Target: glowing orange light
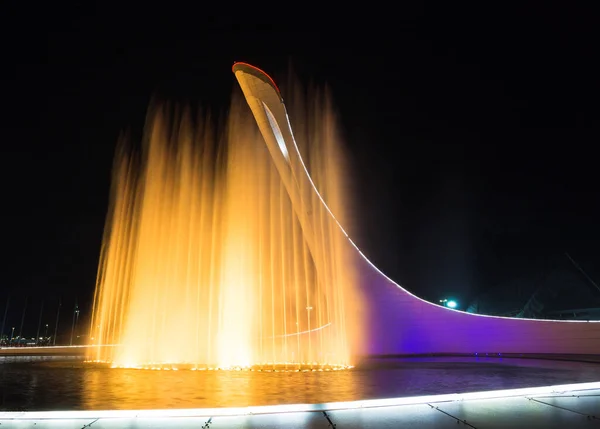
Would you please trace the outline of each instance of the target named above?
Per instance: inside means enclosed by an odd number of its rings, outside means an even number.
[[[315,194],[311,203],[319,221],[309,239],[318,245],[318,270],[290,200],[244,100],[234,100],[228,119],[224,152],[215,142],[221,140],[205,121],[192,122],[187,111],[175,117],[163,107],[157,105],[147,123],[147,143],[139,163],[120,146],[115,158],[111,206],[102,247],[94,305],[91,336],[99,344],[118,344],[114,347],[95,347],[89,361],[110,363],[111,367],[159,370],[201,370],[228,369],[240,371],[326,371],[349,367],[351,359],[350,333],[347,327],[347,301],[357,283],[350,271],[347,239],[332,221]],[[327,104],[314,105],[311,112],[298,111],[308,125],[298,136],[304,147],[314,181],[341,217],[347,206],[337,164],[341,154],[337,148],[333,115]]]

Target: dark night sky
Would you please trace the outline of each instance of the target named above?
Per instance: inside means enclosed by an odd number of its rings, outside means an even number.
[[[224,111],[237,85],[230,70],[233,61],[247,61],[282,79],[291,63],[301,80],[330,84],[340,116],[351,162],[358,229],[355,240],[376,265],[411,291],[433,300],[451,294],[464,301],[518,278],[535,278],[550,265],[564,263],[568,251],[597,283],[600,278],[600,214],[597,146],[599,139],[597,47],[593,43],[594,13],[545,4],[534,9],[485,10],[414,7],[384,19],[382,9],[376,15],[341,19],[313,18],[284,25],[257,22],[243,25],[240,18],[181,10],[138,11],[89,9],[47,9],[33,16],[20,9],[8,11],[10,39],[5,38],[2,84],[5,116],[1,158],[3,242],[4,253],[0,283],[0,315],[7,295],[14,301],[7,326],[18,324],[25,295],[30,297],[29,321],[35,325],[40,301],[45,298],[51,307],[60,295],[69,311],[78,296],[84,313],[89,313],[108,198],[112,157],[119,132],[129,127],[140,132],[148,102],[153,95]]]

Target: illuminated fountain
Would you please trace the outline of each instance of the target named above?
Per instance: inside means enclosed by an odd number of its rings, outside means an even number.
[[[374,266],[343,231],[348,221],[336,126],[327,98],[311,97],[306,105],[295,87],[286,93],[289,117],[278,88],[267,74],[248,64],[236,63],[233,68],[246,102],[234,98],[224,133],[214,133],[206,120],[191,121],[191,113],[154,105],[149,115],[143,149],[139,157],[122,142],[115,158],[111,206],[104,239],[95,300],[88,360],[106,362],[115,367],[162,369],[245,369],[265,371],[312,371],[275,376],[247,372],[205,371],[186,372],[118,371],[87,363],[81,371],[73,371],[75,363],[68,358],[69,377],[56,376],[65,363],[37,362],[28,382],[21,363],[3,368],[4,394],[12,411],[1,413],[0,420],[47,424],[115,419],[135,425],[204,424],[270,424],[274,426],[311,425],[323,416],[327,423],[372,426],[374,421],[391,423],[412,406],[408,419],[430,418],[431,403],[454,407],[455,415],[436,408],[454,421],[464,421],[464,406],[486,418],[490,410],[520,407],[519,416],[530,411],[533,396],[565,400],[563,410],[571,409],[575,397],[584,410],[597,387],[600,322],[532,320],[469,314],[422,300],[393,281]],[[329,373],[316,372],[348,367],[357,352],[367,356],[361,370]],[[35,347],[51,354],[74,353],[70,347]],[[23,405],[54,409],[60,396],[60,411],[22,411]],[[547,363],[554,357],[578,362]],[[482,399],[511,402],[483,403]]]
[[[268,148],[245,101],[237,96],[232,101],[225,132],[215,133],[207,120],[192,120],[189,110],[175,111],[157,104],[148,115],[143,149],[139,158],[125,148],[125,140],[120,144],[115,160],[111,202],[102,248],[91,329],[94,347],[87,359],[120,367],[175,369],[247,368],[265,370],[301,370],[338,369],[351,365],[352,353],[360,338],[356,316],[350,322],[351,306],[357,299],[357,287],[345,235],[320,199],[324,198],[338,219],[345,219],[346,204],[340,168],[341,159],[334,116],[327,96],[315,94],[310,105],[303,102],[296,88],[291,114],[300,126],[295,132],[299,148],[320,194],[307,189],[290,189],[290,179]],[[106,348],[102,344],[119,345]]]

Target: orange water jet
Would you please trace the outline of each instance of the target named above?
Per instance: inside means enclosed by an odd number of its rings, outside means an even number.
[[[326,370],[350,366],[353,352],[360,336],[356,319],[349,321],[351,304],[357,302],[357,280],[352,268],[349,242],[315,194],[311,206],[319,214],[311,231],[304,231],[246,103],[239,97],[233,98],[225,131],[217,136],[206,120],[192,121],[188,111],[174,113],[164,106],[153,106],[148,117],[142,155],[139,161],[120,144],[115,159],[110,207],[101,253],[90,336],[98,346],[88,358],[121,367],[160,369],[189,368],[193,369]],[[297,121],[296,138],[315,183],[337,219],[345,223],[347,204],[343,183],[342,160],[335,120],[328,97],[316,93],[309,106],[295,89],[290,106],[292,122]],[[100,344],[118,344],[107,349]],[[309,251],[307,241],[317,250]]]

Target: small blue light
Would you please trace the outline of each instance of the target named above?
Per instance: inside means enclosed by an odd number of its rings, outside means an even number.
[[[457,305],[456,301],[452,300],[450,300],[446,303],[447,307],[452,308],[456,308],[457,306]]]

